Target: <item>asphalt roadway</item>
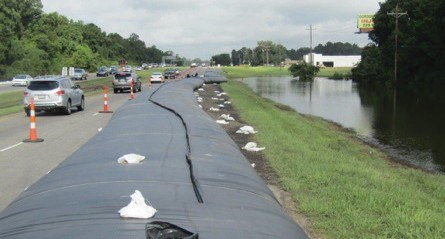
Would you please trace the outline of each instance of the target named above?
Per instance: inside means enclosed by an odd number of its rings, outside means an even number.
[[[0,174],[0,212],[10,203],[25,189],[49,172],[74,152],[82,145],[99,132],[100,129],[106,126],[113,114],[99,113],[97,112],[103,110],[103,94],[86,97],[86,109],[82,111],[73,110],[72,115],[63,115],[56,113],[50,113],[42,112],[36,114],[36,125],[37,137],[45,140],[40,143],[22,143],[23,140],[29,138],[29,117],[26,117],[24,112],[2,117],[0,117],[0,167],[2,170]],[[114,111],[130,99],[130,93],[120,93],[118,94],[108,93],[108,109]],[[158,86],[154,85],[151,90],[145,85],[143,85],[142,91],[155,90]],[[138,92],[134,97],[138,97]]]

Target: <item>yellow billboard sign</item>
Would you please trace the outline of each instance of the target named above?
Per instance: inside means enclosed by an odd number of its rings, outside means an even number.
[[[374,14],[362,14],[358,16],[358,20],[357,24],[359,29],[373,29],[374,25],[373,18],[374,18]]]

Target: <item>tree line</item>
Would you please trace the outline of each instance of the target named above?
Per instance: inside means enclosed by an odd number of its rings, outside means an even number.
[[[445,86],[445,78],[441,67],[445,60],[445,33],[444,29],[445,19],[445,0],[418,0],[406,1],[388,0],[379,4],[380,8],[374,17],[374,30],[369,33],[369,38],[374,42],[363,49],[361,62],[352,72],[353,79],[365,85],[369,84],[376,85],[382,85],[386,87],[397,86],[424,95],[440,95]],[[398,25],[396,30],[396,17],[387,13],[406,13],[398,17]],[[397,58],[397,76],[394,69]],[[397,49],[396,46],[396,34],[397,36]]]
[[[303,47],[296,50],[292,49],[289,50],[281,44],[276,44],[271,41],[258,41],[256,48],[251,48],[243,47],[238,50],[233,49],[230,54],[226,53],[212,56],[212,61],[214,64],[229,65],[250,65],[254,66],[270,64],[271,65],[279,65],[287,59],[294,60],[302,60],[303,56],[310,53],[310,47]],[[344,43],[340,42],[333,43],[328,41],[326,44],[318,44],[312,51],[315,53],[326,55],[360,55],[362,50],[357,44]]]
[[[116,65],[119,59],[123,58],[134,64],[140,64],[144,62],[160,62],[165,53],[154,46],[146,46],[145,42],[139,39],[138,35],[134,33],[125,38],[116,33],[106,33],[93,23],[86,24],[81,21],[74,21],[56,13],[43,13],[41,0],[0,0],[0,79],[10,78],[16,74],[25,72],[31,75],[38,75],[60,73],[63,66],[72,66],[84,68],[91,71],[96,70],[101,65]]]

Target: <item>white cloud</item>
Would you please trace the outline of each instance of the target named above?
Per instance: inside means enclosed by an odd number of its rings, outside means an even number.
[[[189,58],[209,59],[213,55],[223,53],[230,53],[232,49],[239,49],[243,47],[255,47],[257,42],[261,40],[271,40],[276,43],[281,43],[289,49],[309,46],[309,25],[312,24],[316,30],[313,31],[313,45],[324,44],[329,41],[334,42],[338,41],[356,43],[363,47],[368,41],[367,35],[356,35],[356,23],[357,15],[363,13],[375,13],[378,9],[378,0],[344,0],[340,1],[322,0],[303,1],[299,0],[279,0],[275,1],[265,0],[227,0],[223,1],[217,0],[125,0],[102,1],[98,0],[42,0],[45,12],[57,12],[71,19],[95,24],[107,33],[116,32],[126,39],[131,33],[135,33],[149,46],[154,45],[163,51],[172,50],[177,54]]]

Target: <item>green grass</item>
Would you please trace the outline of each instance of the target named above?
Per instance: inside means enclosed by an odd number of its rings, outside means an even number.
[[[235,79],[236,78],[242,78],[260,76],[289,76],[291,75],[287,67],[279,68],[281,67],[267,67],[263,66],[255,67],[243,66],[238,67],[224,67],[222,68],[225,73],[227,77]],[[337,73],[345,75],[350,73],[352,68],[350,67],[334,67],[332,68],[321,68],[319,73],[316,75],[319,77],[330,77]]]
[[[282,111],[277,104],[258,96],[242,83],[231,80],[226,84],[222,84],[223,89],[228,93],[234,106],[240,113],[242,119],[260,132],[254,138],[260,145],[266,147],[265,156],[280,178],[283,187],[290,192],[299,205],[298,211],[306,215],[312,223],[316,233],[326,238],[445,238],[445,176],[441,174],[432,174],[398,165],[389,162],[384,154],[358,140],[353,133],[345,131],[319,118],[303,116],[293,111]],[[229,76],[231,75],[230,69],[226,69]]]
[[[316,75],[319,77],[331,77],[336,73],[346,75],[346,74],[350,74],[352,68],[350,67],[335,67],[331,68],[325,67],[326,68],[321,68],[318,74]]]
[[[263,66],[255,67],[243,66],[239,66],[241,67],[223,67],[222,69],[228,78],[242,78],[258,76],[273,76],[290,75],[290,73],[287,68],[287,67],[282,68],[278,67],[267,67]]]
[[[23,96],[23,91],[12,91],[10,92],[1,93],[0,96],[0,116],[5,115],[11,114],[19,112],[23,110],[22,102]]]

